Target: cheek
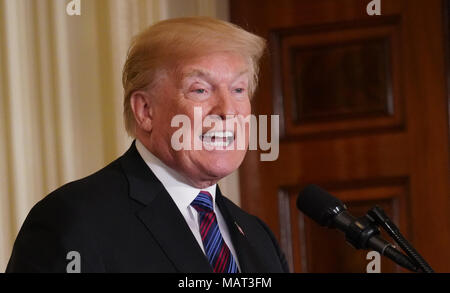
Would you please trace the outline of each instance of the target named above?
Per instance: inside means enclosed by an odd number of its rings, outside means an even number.
[[[168,98],[166,99],[161,99],[158,104],[156,110],[155,117],[158,125],[154,125],[162,128],[160,129],[167,133],[172,133],[180,127],[172,127],[171,123],[174,118],[178,118],[177,121],[179,120],[184,122],[188,119],[193,126],[193,112],[192,108],[188,107],[180,102],[178,98]]]
[[[238,109],[239,114],[245,116],[250,115],[251,113],[251,104],[249,99],[248,99],[244,102],[242,102],[242,104]]]

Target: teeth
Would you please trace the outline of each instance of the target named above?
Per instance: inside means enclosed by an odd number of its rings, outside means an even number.
[[[234,136],[233,132],[229,131],[224,131],[226,132],[220,131],[211,131],[204,134],[203,133],[203,137],[213,137],[222,138],[226,137],[227,138],[234,137]]]
[[[204,141],[204,145],[205,144],[215,147],[224,147],[228,146],[231,142],[230,141],[224,142],[219,142],[221,141],[214,142]]]
[[[200,136],[200,138],[204,144],[214,147],[226,147],[230,145],[234,139],[234,132],[230,131],[210,131]]]

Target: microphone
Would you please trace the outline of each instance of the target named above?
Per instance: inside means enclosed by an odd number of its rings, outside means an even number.
[[[320,225],[332,228],[336,228],[345,233],[347,242],[357,249],[372,249],[389,258],[399,265],[415,272],[418,271],[417,266],[410,261],[409,258],[396,249],[392,244],[380,237],[380,232],[377,226],[375,225],[366,217],[356,218],[347,212],[347,207],[338,199],[334,197],[321,188],[315,185],[308,185],[300,192],[297,201],[297,208]]]

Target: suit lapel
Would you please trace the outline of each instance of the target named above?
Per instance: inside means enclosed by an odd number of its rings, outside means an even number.
[[[138,213],[138,216],[154,237],[178,271],[191,273],[196,272],[213,272],[209,263],[200,247],[174,202],[172,200],[167,192],[161,192],[153,201],[153,202]]]
[[[246,216],[235,208],[232,207],[233,204],[224,198],[218,186],[217,188],[216,195],[216,201],[223,216],[228,226],[231,239],[236,252],[240,268],[242,273],[261,272],[265,272],[265,265],[259,260],[263,259],[258,255],[251,238],[251,233],[250,229],[247,229],[246,224],[250,220]]]
[[[212,268],[176,205],[161,183],[148,167],[140,156],[134,142],[130,148],[120,160],[129,183],[129,196],[146,206],[137,212],[137,216],[159,244],[161,248],[179,272],[212,272]]]

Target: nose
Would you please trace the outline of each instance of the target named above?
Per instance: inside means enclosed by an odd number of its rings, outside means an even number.
[[[211,114],[219,117],[223,120],[234,117],[238,114],[238,106],[234,97],[226,90],[219,90],[214,100],[215,102],[214,106],[211,110]]]

